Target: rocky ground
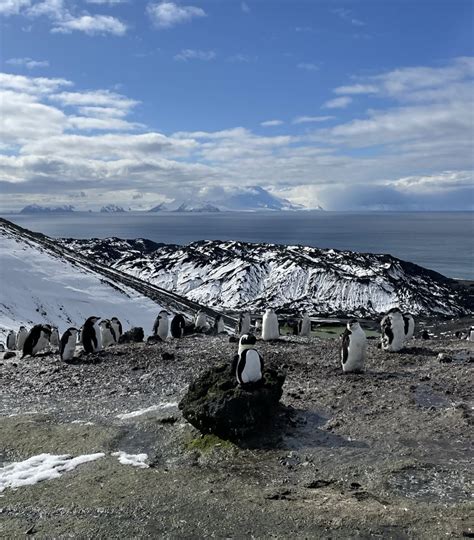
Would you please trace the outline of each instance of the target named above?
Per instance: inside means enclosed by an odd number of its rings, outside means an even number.
[[[258,433],[252,440],[231,442],[200,434],[183,420],[177,406],[189,383],[206,367],[229,361],[237,346],[226,337],[195,336],[160,344],[121,345],[74,365],[62,364],[56,354],[28,360],[0,360],[2,391],[0,427],[0,457],[4,463],[20,461],[41,453],[80,455],[104,452],[106,456],[53,479],[13,490],[7,487],[1,496],[2,538],[17,538],[29,534],[37,538],[395,538],[453,538],[474,536],[469,517],[472,513],[472,454],[469,444],[472,431],[472,363],[466,359],[440,362],[437,353],[467,350],[474,345],[452,338],[452,324],[441,337],[428,341],[413,340],[405,351],[389,354],[378,349],[376,340],[369,340],[367,371],[362,375],[342,375],[338,361],[338,340],[286,337],[274,344],[257,343],[267,362],[287,369],[281,412],[266,432]],[[146,453],[148,469],[121,464],[111,453],[120,450],[133,454]]]

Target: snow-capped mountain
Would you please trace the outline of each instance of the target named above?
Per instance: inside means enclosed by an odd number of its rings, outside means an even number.
[[[273,195],[263,188],[259,186],[251,186],[249,187],[217,188],[206,188],[198,192],[191,198],[184,200],[176,199],[170,202],[158,204],[149,210],[149,212],[171,211],[172,212],[207,212],[230,211],[252,211],[269,210],[273,211],[292,210],[300,210],[305,208],[303,206],[294,204],[286,199]]]
[[[102,206],[100,210],[101,213],[122,213],[126,212],[123,207],[115,205],[116,204],[107,204],[109,205]]]
[[[91,258],[65,248],[54,240],[43,235],[26,230],[0,217],[0,342],[4,342],[6,332],[11,329],[17,330],[20,325],[31,326],[38,323],[48,323],[59,327],[61,332],[71,326],[81,326],[87,317],[94,315],[104,318],[119,317],[126,331],[132,326],[144,327],[145,334],[149,334],[157,314],[163,306],[169,313],[182,313],[190,319],[202,308],[211,320],[217,313],[185,298],[144,282],[106,266],[100,265]],[[156,249],[157,244],[146,241],[133,241],[145,252]],[[235,327],[235,320],[224,315],[225,325],[229,328]]]
[[[266,244],[254,244],[232,241],[200,241],[184,246],[157,244],[147,240],[123,240],[116,238],[85,240],[60,240],[63,245],[96,261],[205,305],[218,309],[262,311],[267,305],[283,310],[308,310],[311,314],[330,315],[376,316],[397,305],[408,311],[425,316],[451,316],[466,313],[464,298],[456,290],[452,281],[437,273],[388,255],[363,254],[348,251],[326,250],[302,246],[289,246]]]
[[[36,214],[49,213],[47,214],[54,213],[69,213],[74,211],[74,206],[70,205],[66,205],[53,207],[37,205],[38,204],[31,204],[33,205],[28,205],[23,208],[20,212],[22,214]]]

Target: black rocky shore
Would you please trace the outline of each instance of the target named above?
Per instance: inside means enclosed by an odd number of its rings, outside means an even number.
[[[192,383],[208,369],[229,364],[237,346],[226,337],[193,336],[164,343],[118,345],[96,355],[88,355],[73,364],[62,363],[57,355],[0,361],[0,377],[2,381],[0,448],[2,462],[20,461],[42,453],[79,455],[103,452],[105,457],[82,465],[57,479],[3,491],[1,537],[70,538],[424,538],[429,539],[472,537],[472,454],[470,446],[472,430],[472,344],[453,338],[454,325],[433,340],[413,340],[400,354],[379,351],[376,340],[369,340],[367,370],[361,375],[342,375],[339,363],[337,339],[285,337],[275,343],[257,343],[269,369],[286,375],[280,407],[248,437],[228,439],[211,433],[203,435],[185,420],[178,406]],[[111,454],[120,450],[132,454],[147,453],[147,469],[120,464]]]

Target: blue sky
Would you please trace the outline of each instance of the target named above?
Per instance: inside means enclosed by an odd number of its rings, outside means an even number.
[[[71,203],[83,208],[114,202],[140,209],[177,196],[211,199],[221,190],[237,191],[258,184],[295,202],[332,209],[472,209],[474,33],[473,26],[474,2],[461,0],[429,1],[217,1],[149,2],[109,0],[0,0],[3,75],[0,81],[3,126],[0,187],[3,209],[14,209],[30,202]]]

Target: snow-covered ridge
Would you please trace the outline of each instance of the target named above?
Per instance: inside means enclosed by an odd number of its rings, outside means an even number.
[[[388,255],[377,255],[300,246],[288,246],[268,244],[255,244],[233,241],[200,241],[184,246],[157,244],[145,239],[129,240],[109,238],[85,240],[62,239],[61,244],[94,260],[200,303],[217,309],[262,311],[268,305],[281,310],[306,310],[315,315],[331,315],[376,316],[395,306],[425,316],[457,316],[467,312],[464,299],[454,286],[454,282],[437,273]]]

